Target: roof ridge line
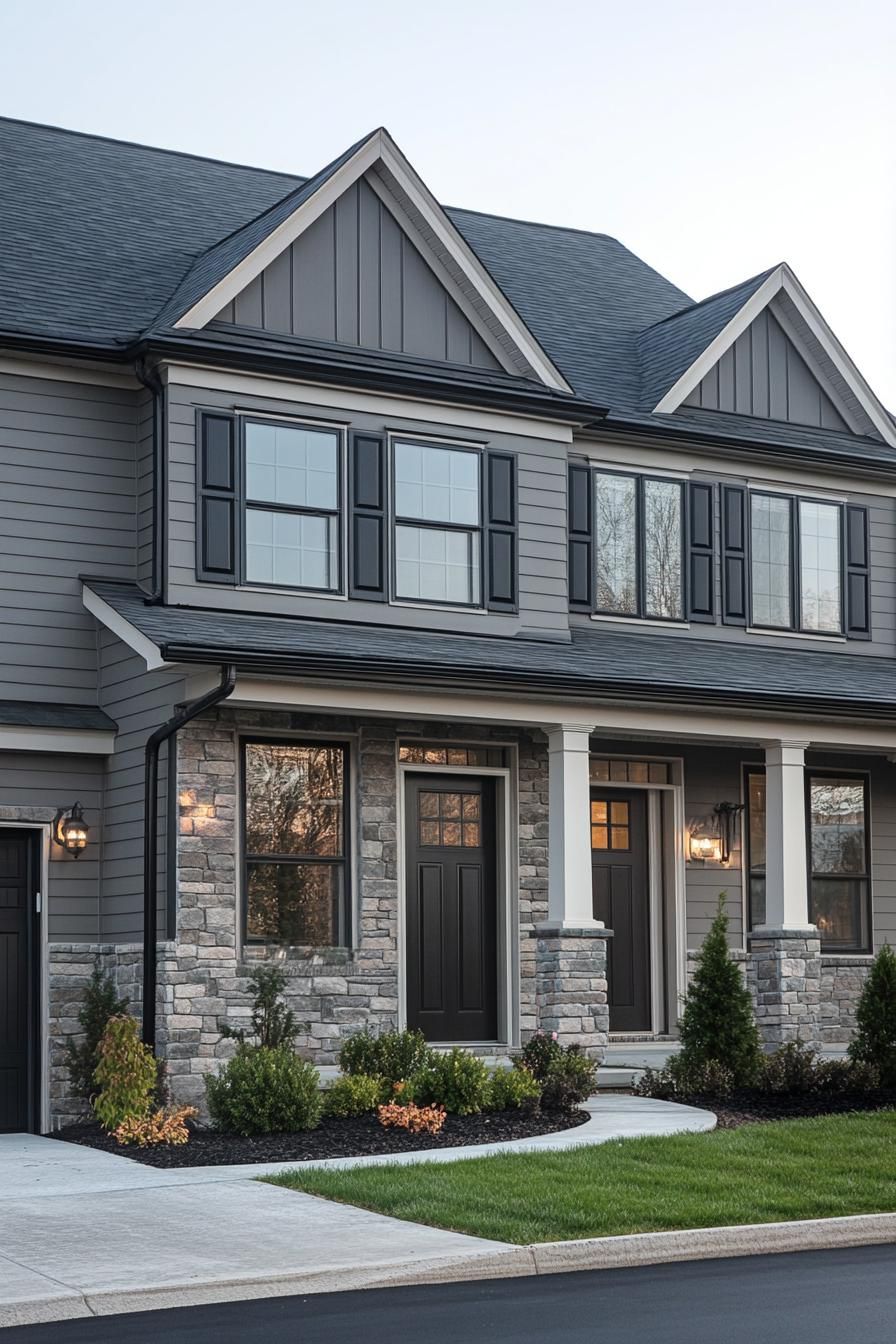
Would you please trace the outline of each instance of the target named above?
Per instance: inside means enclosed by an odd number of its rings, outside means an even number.
[[[639,335],[644,335],[662,325],[672,321],[685,314],[690,313],[709,303],[724,297],[755,282],[764,281],[777,269],[787,263],[779,262],[767,269],[690,304],[640,330]]]

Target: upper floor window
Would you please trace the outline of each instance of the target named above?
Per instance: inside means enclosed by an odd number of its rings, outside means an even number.
[[[594,473],[596,608],[599,613],[682,621],[684,614],[683,575],[683,486],[680,481],[599,471]]]
[[[395,596],[400,599],[443,604],[481,606],[481,457],[477,449],[451,448],[396,439],[393,445],[395,558],[394,575]]]
[[[843,630],[842,601],[842,545],[843,511],[841,505],[780,495],[751,492],[750,501],[751,622],[754,626],[775,629],[798,629],[806,632],[837,634]]]

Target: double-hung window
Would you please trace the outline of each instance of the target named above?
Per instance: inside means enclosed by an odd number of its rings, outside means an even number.
[[[243,745],[244,852],[245,929],[247,941],[313,946],[347,946],[350,936],[348,912],[348,750],[345,745],[326,742],[286,742],[246,741]]]
[[[674,620],[684,619],[683,564],[684,527],[683,523],[684,503],[683,484],[679,481],[597,470],[594,474],[594,493],[596,588],[596,611],[601,614]]]
[[[752,491],[750,501],[751,624],[758,628],[794,630],[837,635],[843,631],[842,572],[843,509],[839,504]]]
[[[475,449],[448,447],[396,438],[392,445],[395,555],[394,566],[394,594],[397,599],[419,602],[467,606],[482,605],[482,554],[481,453]]]

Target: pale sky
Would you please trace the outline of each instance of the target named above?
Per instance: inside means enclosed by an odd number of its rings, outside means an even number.
[[[612,234],[698,299],[784,260],[789,261],[876,392],[896,410],[896,4],[891,0],[579,0],[315,0],[158,0],[140,7],[102,0],[0,0],[0,113],[309,176],[369,129],[385,124],[439,200],[448,204]]]

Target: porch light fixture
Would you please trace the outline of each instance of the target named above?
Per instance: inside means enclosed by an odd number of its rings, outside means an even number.
[[[738,820],[744,809],[744,803],[736,803],[723,802],[715,806],[714,813],[716,817],[721,850],[720,860],[723,865],[727,865],[730,860],[732,846]]]
[[[709,861],[719,862],[721,858],[722,846],[720,837],[716,835],[699,834],[691,832],[689,839],[690,857],[692,861],[704,862]]]
[[[80,857],[87,844],[89,828],[83,817],[83,812],[80,802],[76,802],[69,810],[62,808],[57,812],[53,825],[53,838],[59,845],[76,858]]]

